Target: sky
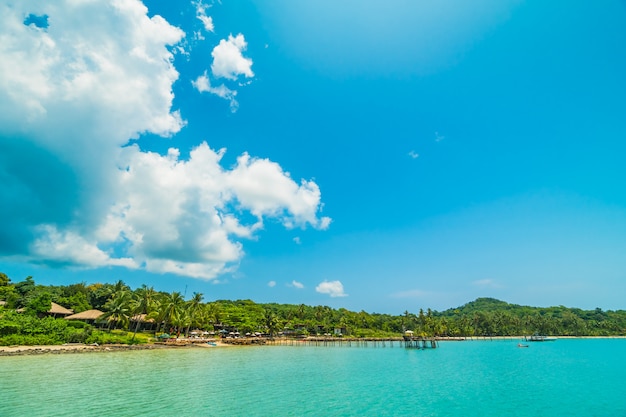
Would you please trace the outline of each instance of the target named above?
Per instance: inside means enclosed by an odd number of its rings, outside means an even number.
[[[123,281],[134,288],[146,283],[161,291],[204,294],[205,300],[232,299],[329,306],[391,314],[453,308],[481,297],[491,297],[519,305],[626,309],[626,2],[620,0],[552,2],[525,0],[427,1],[423,0],[355,1],[231,0],[217,1],[59,0],[54,2],[0,0],[0,269],[16,283],[28,276],[45,285]]]

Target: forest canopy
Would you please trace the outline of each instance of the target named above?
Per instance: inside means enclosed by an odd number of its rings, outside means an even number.
[[[83,342],[93,339],[92,328],[103,330],[122,329],[135,333],[175,332],[179,335],[186,334],[192,329],[225,329],[242,333],[260,333],[270,336],[289,336],[302,337],[312,335],[363,337],[397,337],[411,329],[416,335],[469,337],[476,336],[515,336],[537,334],[571,336],[610,336],[626,334],[626,311],[585,310],[560,306],[544,308],[518,305],[491,298],[479,298],[464,305],[440,312],[422,308],[396,315],[352,311],[342,308],[336,309],[323,305],[311,306],[300,304],[257,303],[251,300],[219,300],[204,302],[204,294],[196,293],[188,300],[179,292],[166,293],[144,285],[134,290],[123,282],[61,285],[38,285],[31,276],[14,283],[5,273],[0,273],[0,344],[50,344],[74,341]],[[103,313],[97,322],[89,323],[76,322],[70,323],[62,318],[49,316],[52,302],[78,313],[96,309]]]

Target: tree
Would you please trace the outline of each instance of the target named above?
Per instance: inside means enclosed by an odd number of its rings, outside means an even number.
[[[35,283],[32,276],[28,276],[25,280],[20,282],[16,283],[14,287],[19,295],[18,305],[22,306],[26,306],[28,296],[35,290]]]
[[[279,322],[278,318],[274,312],[269,309],[265,309],[263,315],[262,321],[268,332],[271,337],[275,335],[279,329]]]
[[[40,292],[39,294],[30,300],[26,307],[28,311],[35,313],[37,315],[41,315],[47,312],[51,309],[51,303],[52,297],[50,293],[46,292]]]
[[[4,273],[0,272],[0,287],[3,287],[9,285],[10,280],[8,276]]]
[[[160,317],[165,325],[170,324],[174,324],[174,321],[176,321],[178,315],[184,304],[184,300],[180,292],[174,292],[165,295],[162,299],[160,306]]]
[[[189,322],[186,328],[186,336],[188,336],[189,328],[192,324],[197,326],[201,308],[203,298],[203,294],[201,293],[194,292],[192,299],[187,302],[185,309],[189,316]]]
[[[134,340],[136,335],[140,328],[143,318],[139,315],[146,315],[145,318],[153,309],[155,304],[156,292],[153,287],[147,287],[145,284],[133,294],[133,302],[131,306],[132,312],[136,320],[136,324],[134,330],[132,340]]]
[[[132,298],[130,292],[126,291],[118,291],[105,305],[106,313],[101,317],[109,321],[108,329],[110,330],[113,323],[117,326],[119,325],[123,327],[128,326],[130,317],[132,313]]]

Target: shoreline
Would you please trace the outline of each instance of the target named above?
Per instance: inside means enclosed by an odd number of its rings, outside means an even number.
[[[253,343],[225,343],[221,341],[214,341],[214,346],[203,343],[170,344],[162,343],[139,344],[133,345],[116,344],[96,345],[75,344],[53,345],[38,345],[28,346],[24,345],[12,346],[0,346],[0,357],[7,356],[18,356],[48,354],[91,353],[167,349],[185,349],[196,348],[205,349],[219,347],[226,347],[246,345],[256,345]],[[476,336],[472,337],[436,337],[437,341],[443,342],[450,341],[506,341],[521,340],[524,336]],[[555,336],[559,339],[626,339],[626,336]],[[362,339],[355,338],[333,339],[336,342],[356,342]],[[375,339],[367,339],[371,342]],[[381,341],[390,339],[379,339]],[[302,339],[303,342],[308,339]]]
[[[121,344],[90,345],[80,344],[46,345],[35,345],[29,346],[25,345],[11,346],[0,346],[0,357],[5,356],[20,356],[29,355],[52,354],[85,353],[113,352],[126,351],[150,350],[169,349],[184,349],[197,348],[204,349],[227,346],[217,340],[214,346],[206,344],[193,343],[185,344],[172,344],[156,343],[129,345]]]

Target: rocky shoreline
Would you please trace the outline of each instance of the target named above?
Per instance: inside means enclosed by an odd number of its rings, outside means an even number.
[[[146,344],[128,345],[118,344],[96,345],[72,344],[67,344],[63,345],[37,346],[0,346],[0,356],[19,356],[30,355],[53,354],[81,353],[104,352],[134,351],[139,350],[172,349],[182,349],[196,347],[204,348],[205,346],[194,344],[181,345],[169,344]]]

